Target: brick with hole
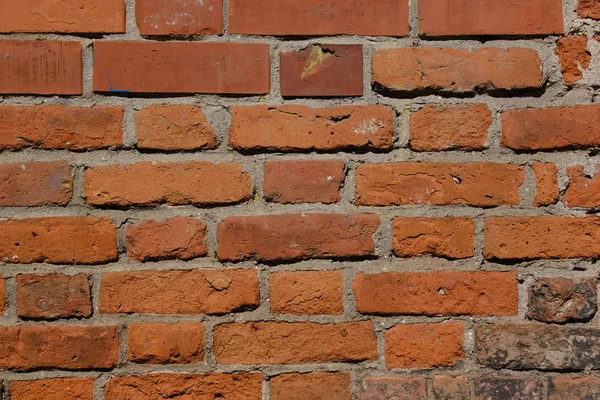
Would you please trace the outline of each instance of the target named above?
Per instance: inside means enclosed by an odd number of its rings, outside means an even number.
[[[314,372],[310,373],[290,373],[278,375],[270,379],[270,400],[276,400],[351,400],[351,378],[350,374],[341,372]]]
[[[131,314],[135,313],[146,314],[224,314],[256,308],[259,304],[259,287],[257,271],[252,269],[212,269],[208,270],[168,270],[117,272],[104,273],[101,279],[99,312],[106,314]]]
[[[565,206],[575,208],[595,208],[600,206],[600,196],[598,193],[600,186],[600,174],[596,173],[590,176],[584,170],[584,166],[581,165],[567,167],[567,174],[569,181],[568,187],[563,197],[563,202]]]
[[[332,152],[341,151],[383,151],[392,150],[394,130],[394,113],[390,108],[383,106],[344,106],[333,108],[313,108],[303,105],[275,105],[269,106],[254,105],[231,107],[232,120],[229,136],[229,144],[233,149],[244,152],[273,151],[283,152],[302,151]]]
[[[452,376],[434,375],[432,381],[434,400],[444,400],[448,399],[457,400],[470,400],[470,394],[469,381],[466,376]]]
[[[535,282],[535,284],[529,287],[528,318],[549,323],[582,322],[586,322],[593,318],[597,310],[597,299],[596,284],[593,279],[543,278]]]
[[[360,400],[400,399],[427,399],[427,379],[422,377],[405,378],[397,377],[367,377],[362,380]]]
[[[0,164],[0,206],[17,206],[21,207],[38,206],[49,204],[66,205],[72,198],[72,171],[69,163],[57,161],[59,162],[35,162],[4,164]]]
[[[0,368],[7,370],[24,371],[59,369],[62,370],[107,370],[116,366],[118,359],[118,336],[116,327],[106,326],[5,326],[0,329],[0,342],[4,345],[0,346]]]
[[[123,146],[123,135],[122,131],[124,108],[116,106],[97,106],[90,108],[59,106],[32,106],[26,107],[0,106],[0,150],[20,150],[28,148],[53,149],[86,150],[99,149],[112,147],[118,148]]]
[[[340,160],[323,161],[317,160],[303,160],[301,161],[269,161],[265,163],[263,183],[263,191],[265,199],[270,202],[287,204],[310,203],[317,203],[331,204],[339,202],[341,189],[345,176],[345,162]]]
[[[520,201],[519,187],[525,182],[524,168],[520,166],[485,162],[473,163],[404,162],[400,163],[370,164],[366,163],[356,168],[355,179],[356,190],[355,201],[356,205],[373,206],[412,205],[430,204],[442,206],[446,205],[461,204],[479,207],[493,207],[507,205],[518,205]]]
[[[314,315],[339,315],[343,313],[343,271],[282,271],[271,273],[269,281],[270,295],[269,299],[272,313],[281,314]]]
[[[566,399],[579,400],[594,399],[600,392],[600,377],[596,376],[586,376],[568,375],[566,376],[557,376],[550,378],[548,390],[548,400],[559,400]]]
[[[137,206],[150,207],[163,204],[172,205],[209,205],[238,203],[250,199],[252,192],[252,180],[249,174],[243,171],[242,165],[237,163],[215,163],[200,161],[188,162],[141,162],[130,165],[116,165],[88,168],[85,175],[84,188],[87,203],[91,205],[125,207]]]
[[[223,0],[204,0],[200,1],[178,0],[141,0],[136,3],[136,18],[138,29],[141,35],[158,35],[162,36],[171,35],[175,36],[186,35],[200,35],[221,34],[223,30]]]
[[[475,400],[502,399],[543,399],[544,390],[544,385],[542,380],[534,377],[504,376],[486,376],[484,377],[477,377],[473,379]]]
[[[583,73],[590,65],[592,56],[588,50],[588,40],[587,36],[574,35],[561,38],[557,41],[556,54],[560,61],[563,79],[566,85],[573,85],[583,78]]]
[[[99,264],[114,261],[118,259],[116,226],[109,218],[87,217],[48,217],[44,218],[12,219],[0,221],[0,259],[7,263],[40,263],[63,264]]]
[[[558,169],[553,163],[534,163],[532,166],[536,181],[536,193],[533,205],[536,207],[552,205],[557,203],[560,197],[560,193],[558,185]]]
[[[374,274],[358,273],[353,283],[357,310],[364,314],[387,315],[442,315],[507,316],[516,315],[518,310],[518,299],[517,276],[516,271],[502,272],[492,272],[476,271],[472,272],[448,271],[439,271],[435,272],[386,272]]]
[[[41,399],[48,400],[93,400],[94,384],[94,378],[77,378],[55,378],[32,380],[25,380],[11,381],[8,385],[8,391],[12,400],[37,400]]]
[[[470,218],[393,218],[392,246],[395,256],[408,258],[426,254],[452,259],[468,258],[473,256],[474,242],[474,220]]]
[[[137,148],[142,150],[157,151],[186,151],[216,149],[217,145],[216,135],[201,108],[195,105],[151,105],[141,110],[136,113],[136,126]]]
[[[375,246],[373,236],[381,224],[378,216],[370,214],[283,214],[276,215],[229,217],[220,222],[217,228],[217,257],[223,261],[233,261],[256,260],[268,262],[319,259],[367,258],[375,255]]]
[[[320,324],[311,322],[263,322],[229,323],[219,325],[214,328],[214,356],[219,364],[290,364],[313,363],[348,362],[355,363],[377,359],[376,339],[371,321],[361,321],[357,322]]]
[[[0,45],[0,54],[4,55],[0,59],[0,94],[63,95],[81,95],[83,90],[83,84],[82,45],[78,42],[71,41],[29,40],[1,40]]]
[[[206,224],[199,219],[184,217],[176,217],[161,221],[152,220],[139,223],[135,225],[127,224],[126,231],[127,254],[130,259],[141,261],[166,260],[168,259],[189,260],[207,255],[208,251],[206,244]]]
[[[334,45],[316,44],[297,51],[282,51],[280,58],[280,67],[281,95],[285,97],[326,97],[363,96],[363,58],[362,45]]]
[[[187,322],[178,323],[150,323],[128,324],[127,331],[128,360],[136,363],[157,364],[181,364],[202,363],[204,359],[204,336],[205,332],[203,323]]]
[[[488,130],[492,122],[492,115],[487,106],[482,104],[461,104],[457,105],[429,105],[411,114],[410,119],[410,148],[416,151],[448,151],[453,150],[470,151],[483,150],[487,147]]]
[[[54,274],[20,274],[16,276],[17,288],[17,315],[22,318],[31,319],[38,319],[79,318],[92,316],[92,303],[88,278],[84,273],[71,276],[63,274],[56,273]]]

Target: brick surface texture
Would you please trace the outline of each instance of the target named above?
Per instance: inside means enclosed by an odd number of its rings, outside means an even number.
[[[600,253],[600,0],[0,0],[0,400],[600,400],[600,318],[598,312]]]

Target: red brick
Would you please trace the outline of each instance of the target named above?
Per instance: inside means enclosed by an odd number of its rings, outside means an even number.
[[[570,375],[566,376],[557,376],[550,379],[548,394],[548,400],[562,400],[566,399],[573,400],[592,400],[598,397],[600,390],[600,377],[596,376],[575,376]]]
[[[470,400],[470,391],[468,378],[464,376],[444,376],[438,375],[433,377],[433,392],[434,396],[433,399],[438,400]]]
[[[25,381],[13,381],[9,383],[8,390],[12,400],[37,400],[41,399],[48,400],[93,400],[94,382],[94,378],[54,378],[52,379],[45,379]]]
[[[270,379],[270,400],[276,400],[351,400],[352,398],[350,386],[351,382],[351,378],[349,374],[345,373],[314,372],[303,374],[297,373],[281,374]]]
[[[503,134],[502,145],[516,150],[546,150],[594,147],[600,146],[600,105],[585,105],[583,106],[539,109],[526,109],[505,111],[502,115],[502,128]]]
[[[307,0],[300,2],[293,0],[234,0],[230,2],[229,33],[283,36],[313,36],[336,35],[405,36],[409,34],[408,13],[408,1],[404,0],[360,0],[349,3],[344,0],[337,0],[329,1],[325,4],[319,0]]]
[[[285,215],[274,215],[239,217],[228,217],[218,224],[217,233],[218,248],[217,253],[219,260],[228,261],[258,260],[265,261],[285,261],[315,258],[340,258],[373,256],[375,252],[373,236],[380,224],[379,216],[366,214],[347,215],[339,214],[289,214]]]
[[[267,201],[286,204],[309,203],[321,203],[330,204],[339,202],[341,187],[345,177],[344,171],[345,167],[344,161],[338,160],[327,161],[308,160],[304,161],[269,161],[265,163],[263,188],[264,196]]]
[[[140,34],[145,35],[198,35],[219,34],[223,33],[223,0],[204,0],[200,1],[178,0],[141,0],[136,3],[136,12],[137,24]]]
[[[373,71],[372,84],[376,90],[396,92],[409,92],[414,91],[463,93],[500,90],[531,89],[540,88],[542,84],[542,72],[540,58],[534,50],[523,48],[501,49],[497,48],[467,49],[411,47],[403,48],[376,50],[373,54]],[[519,73],[515,74],[516,69]]]
[[[562,0],[535,0],[515,1],[479,0],[475,2],[468,0],[419,0],[419,25],[420,33],[427,36],[469,36],[492,35],[543,35],[560,34],[564,32],[562,4]]]
[[[461,322],[448,322],[435,324],[413,324],[397,325],[387,330],[385,334],[385,351],[386,367],[391,368],[418,368],[449,367],[455,365],[457,361],[464,359],[465,355],[463,347],[464,335],[464,330]]]
[[[122,127],[124,107],[106,107],[96,106],[92,108],[81,108],[58,106],[42,106],[22,107],[0,106],[0,149],[19,150],[25,148],[60,149],[69,149],[74,150],[106,148],[111,146],[122,147],[123,143]]]
[[[536,182],[536,194],[533,205],[536,207],[551,205],[558,202],[560,194],[558,184],[558,169],[553,163],[534,163],[532,166],[535,176]]]
[[[4,279],[0,278],[0,314],[4,314],[6,309],[6,303],[5,288],[5,284]]]
[[[223,314],[255,308],[259,303],[259,288],[257,271],[252,269],[239,270],[225,269],[213,269],[211,270],[176,270],[111,272],[103,274],[100,292],[99,312],[108,314],[125,313],[174,314]]]
[[[334,324],[321,324],[309,322],[257,322],[220,324],[214,328],[214,356],[218,363],[225,364],[288,364],[311,363],[344,362],[358,362],[377,359],[376,340],[372,324],[368,321]]]
[[[343,271],[282,271],[271,274],[269,282],[270,292],[270,304],[272,313],[281,314],[315,315],[339,315],[343,313]]]
[[[473,256],[474,242],[474,221],[469,218],[394,218],[393,223],[393,253],[399,257],[414,257],[425,254],[453,259],[468,258]]]
[[[71,0],[67,1],[47,0],[4,0],[0,5],[0,33],[39,32],[62,33],[125,33],[125,3],[121,0]]]
[[[201,399],[248,400],[262,400],[262,375],[255,373],[244,374],[240,373],[229,374],[223,373],[197,374],[169,374],[162,373],[156,374],[129,376],[116,376],[111,378],[105,386],[104,400],[142,400],[167,398],[181,400]]]
[[[587,322],[593,318],[597,310],[597,302],[596,283],[594,279],[543,278],[536,281],[534,285],[529,287],[529,300],[527,317],[533,319],[543,322],[554,323],[577,322]]]
[[[37,274],[17,275],[17,315],[22,318],[47,319],[52,319],[74,317],[90,317],[92,313],[90,287],[87,276],[83,274],[72,276],[57,273],[41,275]]]
[[[393,144],[394,122],[394,112],[385,106],[345,106],[334,108],[313,109],[302,105],[272,106],[259,106],[231,107],[232,121],[229,137],[229,143],[234,149],[242,151],[252,150],[285,151],[313,151],[372,150],[376,151],[391,150]]]
[[[0,260],[9,263],[29,263],[40,262],[56,264],[95,264],[113,261],[118,258],[117,245],[116,226],[107,218],[85,217],[50,217],[48,218],[34,218],[18,220],[8,220],[0,221]]]
[[[0,368],[21,371],[28,371],[40,369],[83,370],[92,369],[109,369],[117,365],[118,357],[118,336],[116,327],[102,326],[21,326],[17,327],[0,327]]]
[[[473,379],[474,383],[474,400],[505,399],[521,399],[542,400],[545,391],[543,383],[540,379],[527,377],[511,376],[485,376]]]
[[[508,205],[518,205],[520,201],[519,188],[525,180],[523,167],[513,165],[492,163],[449,163],[406,162],[402,163],[376,164],[361,164],[356,171],[356,204],[374,206],[407,205],[418,205],[423,204],[442,205],[463,204],[478,207],[490,207]]]
[[[507,316],[516,315],[518,310],[518,293],[516,272],[475,272],[441,271],[420,273],[404,272],[391,272],[368,275],[361,273],[356,276],[353,284],[357,309],[360,313],[387,315],[399,314],[404,315],[444,315]]]
[[[139,93],[192,93],[241,94],[267,94],[270,90],[270,58],[268,45],[255,43],[163,42],[133,42],[97,41],[94,45],[94,91],[99,92],[124,93],[130,92]]]
[[[600,188],[600,174],[596,174],[593,176],[587,176],[582,165],[567,167],[567,173],[569,180],[569,184],[563,198],[563,203],[568,207],[595,208],[600,205],[600,196],[598,192]]]
[[[67,162],[30,162],[26,163],[5,164],[0,165],[0,206],[37,206],[47,204],[65,205],[70,201],[72,194],[72,185],[71,168]]]
[[[130,324],[127,329],[128,360],[137,363],[162,364],[173,363],[177,364],[196,363],[204,362],[204,327],[203,323],[182,322],[173,324],[165,323]]]
[[[580,18],[600,19],[600,4],[598,4],[597,0],[579,0],[577,11]]]
[[[370,377],[362,379],[362,387],[360,400],[387,400],[391,399],[398,400],[421,400],[427,398],[427,380],[424,378],[407,378],[385,377]]]
[[[491,112],[485,104],[460,104],[458,105],[429,105],[416,112],[412,113],[410,117],[410,147],[416,151],[436,151],[457,150],[466,151],[483,150],[487,147],[488,130],[492,122]]]
[[[298,51],[281,52],[280,64],[281,95],[285,97],[320,96],[363,96],[363,62],[362,45],[323,45],[315,44]]]
[[[557,43],[556,52],[561,64],[561,70],[565,84],[572,85],[582,79],[583,75],[582,70],[586,70],[589,66],[591,61],[591,55],[588,50],[588,40],[587,36],[582,36],[574,35],[571,36],[560,38]]]
[[[0,71],[0,94],[29,94],[52,95],[77,95],[82,94],[82,45],[78,42],[50,41],[2,40],[0,44]],[[24,7],[20,3],[17,7]]]
[[[514,260],[576,258],[597,258],[600,254],[600,218],[594,216],[587,217],[538,216],[540,217],[492,217],[486,218],[484,235],[485,239],[484,254],[485,259]]]
[[[252,183],[250,175],[243,171],[242,165],[235,163],[218,163],[200,162],[142,162],[131,165],[112,165],[87,169],[84,185],[86,200],[88,204],[105,206],[110,205],[122,207],[135,206],[156,206],[161,204],[176,205],[204,205],[237,203],[248,200],[252,194]]]
[[[170,151],[213,149],[217,147],[216,136],[200,107],[195,105],[151,105],[136,113],[136,135],[138,140],[137,147],[146,150],[163,150]]]
[[[177,217],[158,222],[154,220],[140,223],[136,225],[127,225],[126,233],[127,253],[129,258],[141,261],[172,259],[188,260],[207,255],[208,251],[206,244],[206,225],[202,220],[184,217]]]

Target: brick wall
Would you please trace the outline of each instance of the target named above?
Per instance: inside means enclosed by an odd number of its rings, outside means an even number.
[[[600,317],[596,316],[600,250],[600,175],[596,174],[600,144],[600,1],[590,0],[0,0],[0,379],[5,400],[186,400],[597,399],[600,388]]]

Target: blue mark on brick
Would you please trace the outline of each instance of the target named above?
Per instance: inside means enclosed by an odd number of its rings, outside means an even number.
[[[110,81],[110,73],[107,73],[107,74],[109,81],[109,88],[111,93],[130,93],[130,90],[119,90],[115,89]]]

